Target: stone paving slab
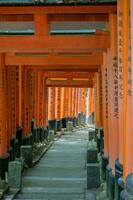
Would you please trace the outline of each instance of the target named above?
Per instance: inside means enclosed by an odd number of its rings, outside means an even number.
[[[70,132],[66,134],[68,135],[64,135],[58,140],[54,141],[54,143],[47,153],[42,158],[38,164],[32,168],[25,171],[23,175],[22,188],[21,192],[17,195],[15,199],[25,199],[29,200],[33,199],[44,200],[85,200],[86,182],[87,177],[86,176],[86,155],[88,139],[88,128],[80,130],[76,130],[75,132]]]

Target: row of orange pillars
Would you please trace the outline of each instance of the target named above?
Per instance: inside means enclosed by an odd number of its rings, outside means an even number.
[[[45,73],[41,71],[32,71],[25,67],[18,66],[18,67],[13,66],[11,67],[6,66],[6,70],[5,71],[4,58],[3,54],[0,54],[0,121],[0,177],[5,180],[5,173],[8,169],[8,162],[11,161],[20,156],[20,150],[22,145],[32,145],[35,143],[41,142],[48,139],[48,130],[54,130],[56,135],[56,131],[61,131],[62,128],[66,128],[66,124],[68,121],[72,121],[74,126],[80,126],[85,124],[86,117],[91,121],[93,121],[94,111],[94,105],[93,101],[94,96],[94,92],[93,88],[59,87],[47,87],[46,82]]]

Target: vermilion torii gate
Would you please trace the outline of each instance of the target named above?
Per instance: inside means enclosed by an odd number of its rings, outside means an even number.
[[[29,141],[31,129],[31,122],[34,118],[34,125],[38,127],[44,126],[48,126],[48,121],[51,121],[52,125],[57,121],[67,118],[77,118],[79,112],[85,114],[85,100],[86,88],[90,87],[90,97],[89,101],[90,107],[90,115],[95,109],[95,123],[97,128],[104,127],[104,149],[102,153],[103,171],[107,173],[109,178],[108,193],[110,199],[114,199],[114,195],[119,198],[121,186],[118,179],[122,177],[125,184],[128,175],[127,188],[130,189],[131,178],[132,168],[131,150],[132,144],[132,134],[131,136],[132,118],[132,87],[131,80],[132,76],[131,63],[131,47],[130,35],[132,28],[132,18],[129,14],[133,2],[119,0],[117,5],[70,6],[0,6],[0,22],[31,22],[35,25],[32,35],[1,35],[0,39],[0,120],[0,174],[3,179],[4,174],[7,169],[7,164],[9,160],[9,156],[7,152],[10,146],[10,141],[14,144],[16,137],[16,127],[23,127],[23,134],[19,142],[22,144],[22,140],[27,143]],[[67,21],[97,22],[101,21],[107,23],[106,30],[97,30],[92,34],[54,35],[51,30],[51,22],[69,22]],[[114,192],[114,182],[116,185],[117,193]],[[61,103],[61,110],[58,109]],[[121,23],[124,19],[125,23]],[[106,165],[108,163],[107,172]]]

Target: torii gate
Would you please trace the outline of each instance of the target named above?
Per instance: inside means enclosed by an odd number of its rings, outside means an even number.
[[[100,67],[103,63],[103,59],[102,52],[110,48],[110,32],[96,30],[96,33],[91,35],[50,35],[50,25],[51,21],[101,21],[108,22],[110,14],[117,12],[116,5],[106,6],[98,6],[93,6],[27,6],[20,7],[18,6],[0,6],[0,21],[33,21],[34,23],[35,31],[33,35],[16,36],[2,35],[0,37],[0,92],[1,96],[0,107],[0,167],[0,174],[3,179],[4,173],[7,169],[8,158],[7,151],[11,139],[15,136],[16,124],[24,127],[24,137],[28,137],[29,133],[30,123],[34,113],[38,125],[46,123],[42,120],[42,116],[39,111],[40,109],[45,110],[41,102],[45,95],[47,95],[46,85],[51,86],[55,85],[60,86],[93,87],[93,80],[94,72],[98,72]],[[45,80],[48,78],[59,78],[61,77],[70,79],[59,82],[59,80]],[[88,77],[89,81],[83,81],[69,80],[76,78],[81,78],[85,79]],[[48,114],[44,112],[44,118]],[[44,104],[48,104],[45,99]],[[42,94],[42,88],[44,89]],[[18,95],[16,97],[16,91]]]

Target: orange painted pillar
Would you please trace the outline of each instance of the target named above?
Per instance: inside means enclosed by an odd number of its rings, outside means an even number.
[[[62,128],[66,128],[66,123],[68,116],[68,88],[62,88],[64,89],[63,96],[63,101],[62,110],[63,108],[62,113]]]
[[[77,115],[76,111],[77,113],[76,109],[77,95],[77,88],[73,88],[73,101],[72,99],[73,105],[73,112],[72,110],[73,114],[73,126],[76,127],[76,115]]]
[[[55,110],[55,99],[56,97],[55,94],[56,96],[55,92],[55,88],[53,87],[49,87],[48,90],[48,126],[49,130],[53,130],[56,131],[56,125]]]
[[[72,120],[72,88],[68,88],[68,95],[69,93],[68,100],[68,112],[69,120]]]
[[[106,170],[108,174],[109,179],[109,183],[111,181],[112,183],[111,187],[110,184],[108,186],[109,193],[108,193],[110,198],[114,198],[115,194],[115,163],[118,158],[118,73],[117,54],[117,17],[115,14],[111,14],[109,17],[109,24],[110,32],[111,46],[109,50],[108,48],[107,55],[107,66],[108,86],[108,134],[109,154],[109,164]]]
[[[94,89],[93,88],[89,88],[88,91],[88,120],[90,124],[94,123]]]
[[[57,127],[57,131],[60,131],[62,126],[61,119],[61,98],[62,94],[61,93],[62,91],[60,87],[57,87],[56,90],[56,113]]]
[[[82,113],[81,107],[82,103],[81,101],[82,95],[82,88],[78,88],[78,125],[80,126],[81,125]]]
[[[46,85],[46,79],[44,76],[43,89],[43,105],[44,103],[43,107],[44,111],[44,117],[43,115],[44,121],[44,126],[47,127],[48,127],[48,89]]]
[[[7,102],[6,95],[6,75],[5,60],[5,56],[2,52],[0,55],[0,176],[3,180],[5,177],[5,172],[7,172],[8,168],[8,162],[7,145],[8,141],[7,134],[7,107],[6,100]]]
[[[123,108],[123,103],[124,97],[123,90],[124,92],[123,83],[123,58],[122,54],[123,48],[123,15],[122,0],[119,0],[118,3],[118,86],[119,84],[118,91],[119,111],[118,125],[119,137],[119,163],[118,163],[121,169],[122,169],[123,161],[123,141],[124,123],[123,119],[124,115]]]
[[[103,60],[104,62],[102,68],[102,92],[103,96],[102,100],[103,108],[102,114],[103,116],[103,120],[104,136],[104,156],[106,162],[108,160],[109,152],[109,141],[108,136],[109,138],[108,127],[109,127],[108,124],[108,80],[107,65],[108,67],[107,60],[107,55],[105,52],[103,55]],[[105,169],[104,170],[105,172]]]

